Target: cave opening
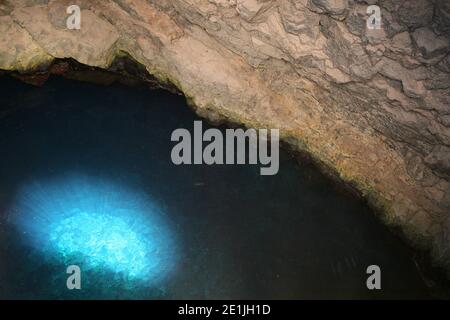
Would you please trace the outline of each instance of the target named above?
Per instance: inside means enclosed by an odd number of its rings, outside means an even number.
[[[0,258],[3,262],[0,271],[0,297],[5,298],[128,298],[203,299],[394,298],[429,298],[432,294],[414,260],[414,252],[382,225],[363,201],[337,190],[334,184],[314,167],[308,164],[299,165],[286,150],[281,149],[278,175],[260,176],[258,166],[175,166],[171,160],[171,133],[178,128],[188,128],[201,119],[186,106],[185,97],[162,90],[149,90],[144,86],[100,85],[53,77],[41,87],[31,86],[15,79],[0,77],[0,215]],[[142,242],[128,242],[120,238],[119,245],[138,248],[121,260],[111,260],[110,252],[83,247],[87,240],[77,235],[108,232],[114,223],[121,231],[130,224]],[[83,290],[71,291],[66,288],[67,264],[87,265],[83,278]],[[366,288],[367,266],[377,264],[383,272],[382,291],[371,291]],[[154,267],[155,277],[131,280],[126,266],[119,262],[131,260],[135,268],[142,261],[142,269]],[[149,251],[158,261],[133,260],[148,248],[152,227],[157,229],[156,249]],[[68,255],[55,255],[47,248],[50,236],[64,238],[61,251],[75,247]],[[93,230],[76,227],[86,221]],[[103,254],[107,258],[93,261],[90,257]],[[79,215],[64,215],[66,209]],[[103,263],[110,263],[113,267],[105,269]],[[214,127],[204,122],[206,128]]]

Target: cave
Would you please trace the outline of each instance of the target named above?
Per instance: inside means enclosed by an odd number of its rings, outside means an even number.
[[[450,112],[450,5],[439,1],[277,0],[208,1],[204,0],[115,0],[102,2],[54,0],[23,0],[0,2],[0,286],[0,299],[425,299],[449,298],[450,242]],[[241,138],[250,145],[229,162],[228,133],[278,132],[269,139],[272,170],[266,176],[264,165],[252,151],[250,134]],[[178,159],[192,153],[194,161],[173,161],[177,129],[193,137]],[[198,125],[224,143],[223,148],[196,133]],[[204,161],[204,146],[212,154]]]

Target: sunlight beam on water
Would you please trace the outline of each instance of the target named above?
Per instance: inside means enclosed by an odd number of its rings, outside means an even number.
[[[174,237],[167,219],[146,194],[131,191],[125,187],[97,179],[72,175],[72,176],[49,181],[30,183],[19,191],[17,204],[11,217],[19,231],[26,236],[27,242],[45,256],[50,257],[66,264],[78,264],[82,270],[105,270],[126,279],[143,281],[149,285],[165,278],[173,268],[176,260],[176,253]]]

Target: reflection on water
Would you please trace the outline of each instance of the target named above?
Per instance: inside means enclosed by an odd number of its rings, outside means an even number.
[[[164,214],[152,203],[151,199],[138,191],[130,191],[122,186],[77,174],[66,175],[44,182],[30,181],[18,192],[18,196],[10,210],[9,224],[22,234],[22,238],[49,264],[62,271],[67,266],[75,265],[80,267],[86,280],[98,279],[94,285],[96,290],[108,291],[112,283],[109,279],[109,274],[113,274],[115,286],[119,283],[130,288],[151,287],[156,286],[168,277],[172,268],[176,265],[176,255],[174,236],[165,220]],[[56,287],[66,292],[66,287]],[[58,296],[64,296],[64,292],[58,292]],[[59,271],[54,275],[62,275]]]
[[[196,117],[186,106],[183,98],[161,91],[150,91],[144,88],[105,87],[59,79],[51,81],[39,89],[10,79],[0,79],[0,115],[5,110],[19,109],[0,120],[0,298],[248,298],[428,298],[429,293],[416,268],[410,251],[380,224],[364,204],[342,193],[314,169],[306,165],[300,167],[283,151],[280,155],[280,172],[274,176],[260,176],[258,166],[174,166],[170,158],[172,131],[177,128],[191,128]],[[366,289],[366,267],[373,264],[380,265],[382,272],[382,290],[375,292]],[[67,290],[66,285],[66,266],[78,263],[82,270],[82,290]]]

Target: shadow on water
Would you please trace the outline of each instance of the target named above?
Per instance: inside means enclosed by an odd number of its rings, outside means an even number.
[[[162,91],[114,86],[106,87],[54,78],[41,88],[32,87],[11,79],[0,79],[0,111],[17,110],[0,120],[0,242],[0,298],[51,298],[134,298],[194,299],[211,298],[257,299],[306,298],[430,298],[430,293],[415,267],[410,250],[384,227],[361,201],[336,191],[332,183],[310,166],[298,166],[287,153],[280,151],[280,172],[274,176],[260,176],[258,166],[174,166],[170,159],[172,131],[177,128],[192,129],[194,120],[199,119],[186,106],[184,98]],[[52,177],[60,177],[74,172],[110,180],[150,195],[169,218],[178,242],[180,256],[171,277],[153,287],[126,284],[112,272],[95,269],[82,274],[83,289],[77,292],[67,290],[65,267],[61,262],[29,244],[23,233],[10,223],[16,213],[12,211],[20,189],[29,181],[45,181]],[[366,267],[372,264],[380,265],[382,272],[382,291],[369,291],[366,287]]]

